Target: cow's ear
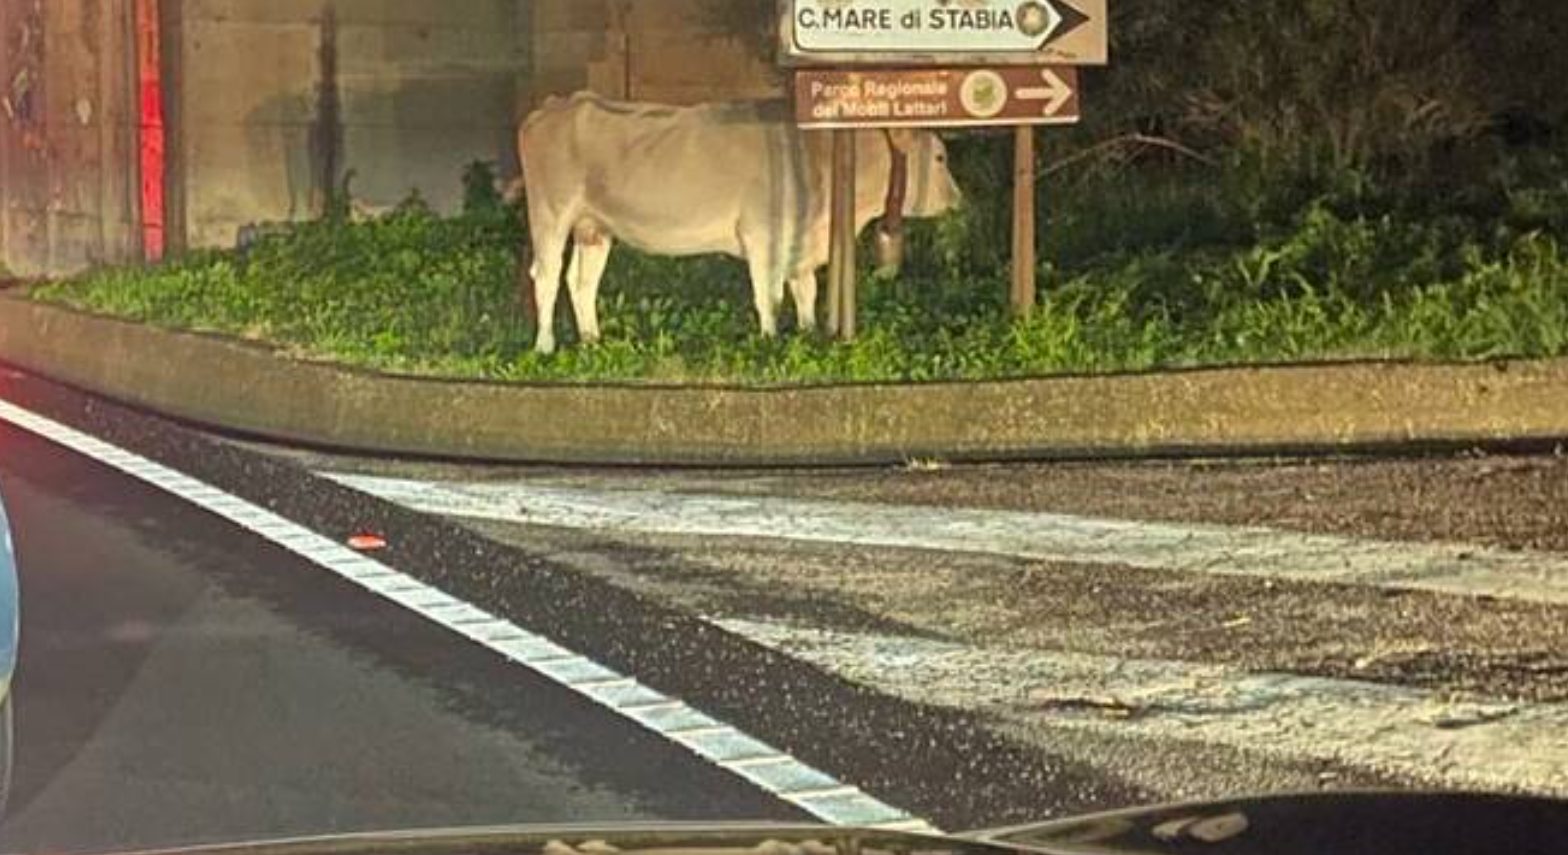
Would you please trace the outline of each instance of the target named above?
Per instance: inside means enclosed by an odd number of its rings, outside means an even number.
[[[889,141],[893,148],[905,154],[911,154],[918,148],[918,141],[917,132],[911,129],[903,128],[895,128],[888,131]]]

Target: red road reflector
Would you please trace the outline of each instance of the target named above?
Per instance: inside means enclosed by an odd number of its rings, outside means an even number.
[[[347,545],[356,551],[367,552],[385,550],[388,546],[386,539],[378,535],[370,533],[361,533],[348,538]]]

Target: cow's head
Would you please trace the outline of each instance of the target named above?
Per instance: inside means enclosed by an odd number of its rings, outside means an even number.
[[[963,195],[949,168],[947,147],[936,133],[923,130],[900,130],[891,135],[892,144],[906,153],[908,158],[908,183],[904,206],[906,217],[937,217],[959,207],[963,201]]]

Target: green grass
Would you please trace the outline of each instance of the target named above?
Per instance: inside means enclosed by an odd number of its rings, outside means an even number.
[[[915,230],[907,275],[891,283],[867,278],[862,287],[862,337],[849,345],[788,332],[775,341],[758,338],[743,266],[728,259],[669,260],[617,250],[600,299],[605,341],[592,349],[572,346],[571,313],[563,298],[559,331],[567,349],[552,358],[532,354],[533,333],[516,298],[513,253],[521,232],[504,209],[479,204],[478,213],[444,220],[413,203],[374,223],[312,223],[262,241],[244,253],[205,253],[163,267],[110,269],[32,290],[34,298],[173,328],[211,331],[269,343],[293,354],[395,372],[515,381],[626,381],[802,383],[996,378],[1230,364],[1363,358],[1465,360],[1568,354],[1568,254],[1557,239],[1561,198],[1545,192],[1522,197],[1525,225],[1455,216],[1358,215],[1319,203],[1265,226],[1255,209],[1225,203],[1227,188],[1187,190],[1142,188],[1089,205],[1058,203],[1047,220],[1041,306],[1027,322],[1008,318],[994,212],[984,208]]]

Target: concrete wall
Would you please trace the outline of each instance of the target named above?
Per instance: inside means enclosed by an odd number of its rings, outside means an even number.
[[[704,30],[698,18],[704,0],[631,0],[627,17],[630,97],[636,100],[686,104],[715,100],[770,98],[783,94],[774,68],[753,54],[746,46]]]
[[[1568,435],[1568,359],[1482,364],[1369,363],[1262,367],[1009,381],[765,388],[471,383],[383,375],[288,358],[251,343],[93,316],[44,303],[0,295],[0,359],[41,376],[174,417],[235,433],[375,454],[542,463],[733,466],[887,464],[919,459],[964,460],[1238,454],[1260,456],[1486,446],[1493,443],[1551,445]]]
[[[740,44],[705,30],[699,17],[705,0],[534,0],[535,56],[534,99],[588,89],[612,97],[677,104],[716,100],[778,97],[782,90],[772,68]]]
[[[461,201],[460,173],[473,160],[495,161],[505,171],[515,171],[514,123],[526,98],[530,48],[527,4],[511,0],[184,0],[180,38],[184,145],[178,170],[183,179],[185,223],[191,246],[231,245],[245,224],[318,217],[329,185],[352,173],[352,197],[371,208],[392,206],[416,190],[440,210],[454,210]]]
[[[776,96],[780,90],[771,69],[739,45],[704,31],[699,19],[703,0],[162,0],[169,111],[169,237],[171,249],[233,245],[244,226],[319,217],[329,190],[352,173],[351,194],[364,208],[386,208],[416,191],[442,211],[460,205],[462,170],[474,160],[495,162],[504,178],[516,173],[514,128],[528,109],[547,95],[589,89],[616,97],[675,103]],[[0,95],[11,109],[0,109],[0,261],[16,274],[69,273],[96,262],[126,262],[140,255],[135,50],[133,0],[0,0]]]
[[[351,172],[353,198],[371,209],[392,206],[414,189],[444,212],[459,206],[461,170],[475,160],[495,161],[503,178],[516,174],[515,126],[544,96],[589,89],[617,97],[681,103],[727,98],[774,97],[780,90],[770,68],[736,44],[704,32],[698,20],[700,0],[183,0],[182,47],[183,180],[185,221],[191,246],[230,245],[245,224],[319,216],[327,186]]]
[[[0,0],[0,263],[14,275],[34,276],[131,258],[139,251],[137,173],[134,162],[135,136],[133,19],[129,0]]]
[[[525,0],[533,32],[534,49],[530,95],[532,105],[551,94],[565,94],[586,89],[614,97],[623,97],[625,93],[625,58],[623,33],[619,31],[625,10],[619,0]]]

